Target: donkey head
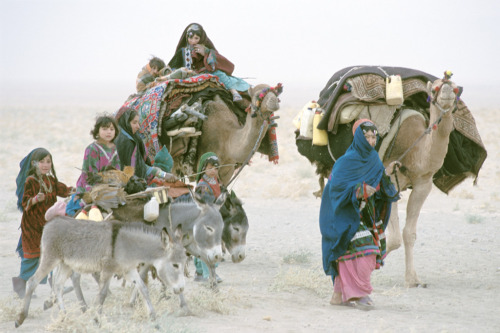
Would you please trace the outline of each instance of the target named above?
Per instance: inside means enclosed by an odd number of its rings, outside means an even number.
[[[222,239],[226,248],[230,252],[233,263],[240,263],[245,257],[246,236],[249,226],[247,216],[242,206],[242,202],[236,196],[234,192],[231,193],[226,200],[224,206],[222,206],[220,211],[223,218],[224,224]]]
[[[166,286],[167,282],[172,287],[175,294],[183,292],[185,286],[184,269],[187,258],[182,242],[182,230],[181,226],[178,226],[171,237],[166,230],[162,229],[161,233],[162,245],[166,255],[163,256],[153,264],[155,267],[159,278]]]

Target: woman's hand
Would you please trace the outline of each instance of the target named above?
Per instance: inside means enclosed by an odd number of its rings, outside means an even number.
[[[393,171],[395,172],[401,167],[402,163],[396,160],[390,163],[389,164],[385,169],[385,171],[386,175],[390,176],[393,172]]]
[[[203,44],[197,44],[195,45],[194,46],[194,51],[199,54],[203,56],[204,56],[206,52],[205,47]]]

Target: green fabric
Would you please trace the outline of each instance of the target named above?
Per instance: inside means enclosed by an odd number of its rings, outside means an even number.
[[[158,167],[164,171],[168,173],[170,173],[173,167],[173,159],[171,155],[169,154],[168,150],[165,146],[155,155],[154,162],[154,166]]]
[[[198,166],[196,180],[196,184],[200,180],[203,175],[202,173],[204,170],[206,166],[206,161],[209,157],[213,156],[217,156],[215,153],[211,152],[207,152],[201,156]]]

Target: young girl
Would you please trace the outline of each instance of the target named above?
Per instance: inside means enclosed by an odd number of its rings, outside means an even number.
[[[118,122],[120,128],[120,132],[116,140],[116,145],[121,167],[122,169],[126,166],[130,166],[134,167],[134,174],[140,178],[147,180],[149,182],[155,177],[161,178],[169,182],[176,182],[176,177],[169,173],[164,171],[160,168],[155,166],[151,166],[152,162],[148,159],[145,146],[138,132],[140,128],[139,116],[136,110],[126,107],[124,112],[119,112],[120,116]]]
[[[51,154],[45,148],[37,148],[32,151],[21,161],[20,166],[21,169],[16,179],[17,187],[16,193],[18,198],[17,207],[22,212],[21,231],[21,235],[16,252],[17,251],[21,258],[21,263],[20,276],[12,278],[14,290],[22,299],[25,293],[26,281],[35,273],[39,263],[41,235],[46,222],[45,217],[46,211],[57,202],[57,196],[63,197],[67,197],[73,189],[58,181],[53,163]],[[46,278],[41,282],[46,284]]]
[[[120,170],[120,162],[114,141],[118,135],[119,131],[118,126],[114,118],[108,115],[103,115],[98,117],[94,126],[90,133],[95,140],[93,143],[88,146],[85,150],[81,175],[77,181],[76,195],[72,197],[66,208],[66,213],[72,217],[82,206],[80,199],[77,199],[80,195],[91,190],[92,186],[87,181],[88,175],[92,173],[97,173],[103,171],[108,167],[111,167]]]
[[[196,179],[197,183],[195,192],[201,195],[204,200],[208,200],[215,201],[221,193],[221,187],[218,176],[219,159],[215,153],[211,152],[207,152],[201,156],[197,171],[198,173]],[[195,281],[204,281],[208,280],[209,272],[207,265],[201,260],[195,257],[194,259],[194,263],[196,267],[196,272]],[[216,280],[218,284],[223,280],[216,274]]]
[[[249,87],[248,83],[237,77],[231,76],[234,69],[234,64],[218,53],[215,47],[200,24],[192,23],[185,29],[177,46],[175,55],[170,61],[168,65],[173,69],[184,67],[189,70],[193,70],[198,73],[208,73],[217,76],[219,79],[233,95],[233,101],[240,101],[242,98],[238,91],[247,91]]]

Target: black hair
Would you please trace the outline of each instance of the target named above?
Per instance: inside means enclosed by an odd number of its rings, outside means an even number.
[[[371,131],[376,135],[378,135],[378,131],[376,127],[373,123],[367,121],[367,122],[362,123],[360,126],[363,131],[364,135],[365,134],[369,131]]]
[[[149,63],[149,65],[151,68],[155,67],[159,70],[160,70],[167,66],[166,65],[164,61],[161,59],[157,57],[153,56],[150,60]]]
[[[105,114],[97,117],[96,122],[93,129],[92,129],[90,133],[94,139],[98,140],[99,131],[101,127],[109,127],[111,124],[115,129],[115,135],[111,142],[115,140],[119,133],[119,129],[116,121],[115,118],[109,115]]]
[[[57,183],[57,177],[55,171],[53,160],[52,156],[48,150],[44,148],[37,148],[33,153],[31,157],[31,164],[29,168],[28,175],[28,176],[33,175],[37,176],[38,166],[38,162],[42,160],[46,157],[49,156],[51,160],[51,172]]]

